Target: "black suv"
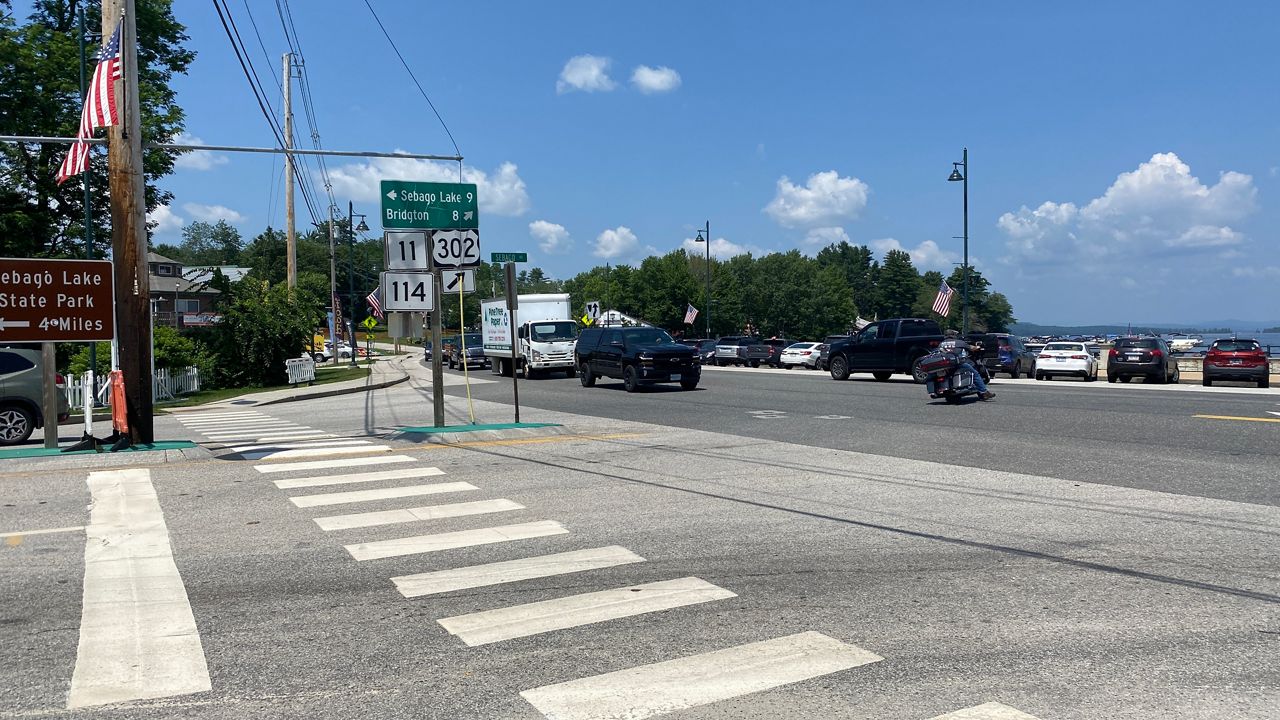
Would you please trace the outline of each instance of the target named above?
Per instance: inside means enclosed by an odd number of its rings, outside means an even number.
[[[463,341],[465,341],[465,364],[469,367],[487,368],[491,365],[483,349],[483,333],[466,333],[459,336],[452,346],[447,361],[448,368],[462,367],[464,363],[463,354]]]
[[[1143,376],[1145,382],[1169,383],[1177,383],[1180,378],[1176,360],[1172,355],[1170,348],[1164,339],[1153,337],[1138,337],[1136,338],[1118,338],[1108,353],[1107,374],[1108,382],[1128,382],[1133,376]]]
[[[590,327],[583,330],[577,340],[575,356],[581,384],[585,387],[592,387],[599,377],[622,379],[626,392],[635,392],[644,384],[676,382],[685,390],[694,390],[700,379],[701,367],[696,349],[675,342],[667,332],[657,328],[600,328]]]
[[[797,341],[783,338],[774,337],[763,340],[762,343],[769,349],[769,356],[764,362],[776,368],[781,368],[781,354],[783,350]]]
[[[1023,374],[1029,378],[1034,377],[1037,354],[1029,350],[1018,336],[1005,333],[971,333],[965,337],[970,344],[979,343],[982,347],[982,351],[974,354],[987,368],[993,374],[997,372],[1009,373],[1012,379],[1017,379]]]

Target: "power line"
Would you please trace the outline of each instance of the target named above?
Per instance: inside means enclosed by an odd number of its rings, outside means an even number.
[[[407,72],[417,87],[420,93],[438,119],[454,147],[456,155],[461,155],[461,152],[447,125],[438,111],[417,79],[409,65],[405,60],[369,1],[365,0],[365,3],[385,37]]]
[[[268,66],[272,66],[273,62],[266,48],[254,17],[251,11],[248,0],[243,0],[244,6],[259,45]],[[274,73],[272,73],[272,77],[276,84],[279,91],[283,94],[283,88],[281,82],[275,79]]]

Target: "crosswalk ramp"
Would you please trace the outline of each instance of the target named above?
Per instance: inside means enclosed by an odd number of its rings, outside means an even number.
[[[226,410],[183,413],[178,416],[179,421],[189,430],[203,436],[205,444],[221,459],[234,459],[256,461],[277,461],[340,456],[357,456],[392,452],[392,447],[364,438],[341,437],[311,427],[276,418],[255,410]]]
[[[450,556],[442,551],[470,548],[483,554],[487,545],[516,549],[520,558],[443,568],[432,560],[428,571],[391,576],[388,582],[409,602],[455,592],[571,575],[583,583],[611,568],[648,562],[645,558],[619,544],[546,553],[549,538],[572,538],[572,530],[557,520],[537,517],[537,512],[512,498],[485,497],[483,485],[447,478],[448,474],[405,454],[358,458],[341,457],[254,465],[298,510],[318,513],[311,518],[321,532],[341,535],[341,544],[353,560],[376,568],[391,557],[410,562]],[[520,696],[549,720],[640,720],[767,691],[885,661],[881,654],[812,629],[801,632],[524,690]],[[692,575],[619,587],[601,583],[585,591],[532,602],[500,605],[434,619],[440,628],[468,648],[488,646],[608,623],[628,623],[645,616],[648,626],[660,627],[705,607],[733,601],[738,593]],[[939,716],[935,720],[1038,720],[1010,706],[989,702]],[[471,527],[431,532],[432,525],[446,520]],[[470,599],[510,597],[510,594],[471,595]],[[361,539],[361,533],[380,531],[378,539]],[[617,647],[618,656],[625,659],[629,648]],[[300,476],[278,477],[283,473],[308,473]]]

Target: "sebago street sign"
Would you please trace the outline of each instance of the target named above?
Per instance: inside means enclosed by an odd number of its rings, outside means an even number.
[[[0,258],[0,343],[65,341],[72,342],[110,341],[114,335],[114,298],[111,262],[102,260],[61,260]]]
[[[473,184],[418,182],[413,181],[381,180],[381,224],[384,229],[478,229],[477,185]]]
[[[519,252],[495,252],[491,254],[491,263],[517,262],[527,262],[527,253]]]

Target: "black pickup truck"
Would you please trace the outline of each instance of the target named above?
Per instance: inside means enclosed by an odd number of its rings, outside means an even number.
[[[919,359],[937,347],[945,339],[937,322],[930,319],[904,318],[883,320],[870,324],[848,339],[831,342],[827,363],[832,379],[846,380],[851,372],[870,372],[877,380],[885,381],[894,373],[911,373],[918,382],[924,382],[924,375],[916,366]]]
[[[599,328],[590,327],[583,330],[577,340],[575,353],[580,381],[583,387],[592,387],[599,377],[622,379],[625,391],[634,392],[648,384],[677,382],[685,390],[695,390],[700,379],[701,365],[697,349],[677,343],[662,329],[647,327]]]

